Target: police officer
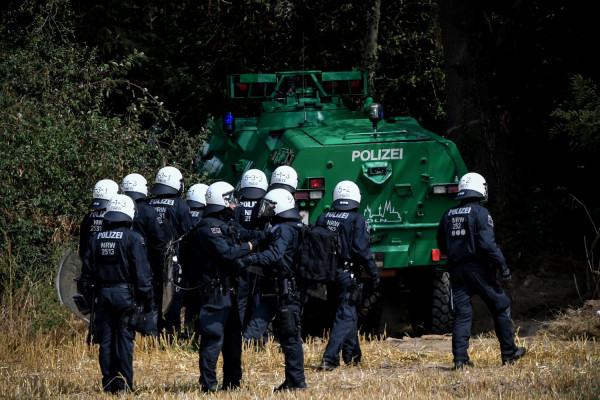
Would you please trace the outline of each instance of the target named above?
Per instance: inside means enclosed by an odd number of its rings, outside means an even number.
[[[177,240],[185,234],[192,226],[192,222],[189,207],[180,197],[184,190],[184,183],[182,173],[176,168],[171,166],[167,166],[160,169],[156,175],[154,186],[149,190],[156,196],[147,201],[157,212],[162,219],[165,230],[172,243],[172,260],[175,277],[167,277],[174,278],[179,285],[180,274],[178,260],[178,256],[179,248]],[[182,306],[182,297],[183,295],[179,289],[175,287],[175,293],[168,311],[166,313],[163,321],[159,321],[159,329],[164,328],[169,335],[179,331],[181,327],[181,319],[180,315]],[[164,297],[161,291],[160,298]],[[161,281],[161,289],[164,282]]]
[[[202,263],[202,260],[194,260],[194,243],[191,239],[191,231],[188,232],[180,243],[179,258],[181,262],[183,293],[184,321],[185,335],[190,338],[195,330],[194,326],[196,322],[199,311],[199,301],[198,290],[189,282],[196,281],[194,275],[199,266],[195,264]],[[186,193],[186,203],[189,207],[193,226],[196,227],[203,215],[206,204],[206,200],[205,196],[208,188],[206,184],[199,183],[191,186]]]
[[[96,233],[102,230],[104,216],[106,212],[106,207],[110,199],[115,195],[119,193],[119,186],[115,181],[108,179],[103,179],[96,183],[93,190],[93,200],[89,207],[90,211],[86,214],[80,224],[80,232],[79,255],[81,259],[83,259],[89,238]]]
[[[266,341],[268,326],[274,317],[277,309],[273,304],[273,294],[274,288],[272,286],[273,282],[265,281],[259,277],[254,296],[255,303],[252,305],[255,307],[250,314],[243,332],[244,339],[246,343],[254,342],[260,345]],[[284,189],[293,195],[296,191],[298,183],[298,174],[292,167],[284,165],[278,167],[273,171],[268,189],[270,191],[274,189]],[[270,223],[267,223],[265,227],[268,231]],[[264,291],[272,293],[263,295]],[[294,209],[298,210],[296,204]]]
[[[267,221],[259,219],[257,214],[261,199],[266,195],[269,184],[266,176],[263,171],[256,169],[248,169],[242,176],[240,183],[240,199],[239,204],[236,208],[236,221],[247,229],[263,230]]]
[[[132,199],[126,195],[118,194],[111,199],[107,206],[107,211],[104,217],[105,229],[92,237],[87,244],[87,251],[83,259],[81,277],[83,294],[90,303],[95,302],[95,311],[93,316],[95,336],[94,341],[99,344],[99,361],[102,374],[102,386],[106,392],[115,393],[133,391],[133,352],[135,331],[127,325],[126,318],[134,301],[149,311],[153,306],[153,296],[150,266],[147,259],[143,236],[130,229],[135,213],[135,205]]]
[[[294,273],[294,261],[299,245],[298,239],[300,230],[303,226],[301,217],[296,209],[294,197],[289,191],[280,188],[271,190],[263,198],[259,215],[271,218],[272,229],[269,236],[269,244],[266,250],[244,257],[237,262],[241,266],[255,265],[262,268],[265,278],[270,280],[275,290],[273,302],[261,302],[257,311],[270,307],[276,310],[274,324],[285,359],[285,381],[274,391],[289,390],[302,390],[306,388],[303,362],[304,358],[301,337],[301,323],[302,305],[305,299],[297,286]],[[263,315],[273,315],[266,309]]]
[[[341,245],[340,263],[336,272],[336,278],[330,294],[337,306],[328,344],[325,349],[322,362],[319,368],[327,371],[335,369],[340,363],[340,350],[345,364],[356,365],[361,361],[362,355],[359,343],[357,322],[358,318],[356,306],[360,301],[362,287],[357,278],[361,276],[363,266],[370,279],[371,289],[375,289],[379,284],[377,268],[370,247],[370,236],[368,224],[365,218],[358,210],[361,200],[361,194],[357,185],[351,181],[341,181],[334,187],[332,210],[320,215],[316,222],[317,226],[324,227],[339,233]]]
[[[240,181],[240,199],[239,204],[236,208],[235,220],[246,229],[259,230],[263,231],[267,222],[264,218],[258,218],[258,210],[260,205],[260,201],[267,192],[269,183],[264,172],[257,169],[250,169],[244,172]],[[242,320],[243,328],[243,337],[246,342],[250,339],[254,339],[258,340],[265,333],[266,328],[260,332],[246,331],[248,323],[257,307],[260,302],[260,276],[254,273],[251,273],[244,269],[240,271],[237,284],[238,286],[237,293],[240,306],[240,316]]]
[[[478,173],[467,173],[459,180],[459,191],[455,199],[460,200],[460,204],[448,210],[443,216],[438,227],[437,242],[440,251],[447,256],[447,263],[450,269],[453,299],[454,318],[452,332],[452,348],[454,359],[454,369],[461,369],[474,364],[469,360],[468,351],[472,319],[471,297],[476,294],[481,297],[493,316],[496,334],[500,344],[502,364],[511,364],[525,355],[526,349],[515,345],[510,314],[510,300],[495,280],[496,270],[500,272],[501,278],[506,284],[510,284],[511,276],[503,255],[496,243],[494,233],[494,223],[487,209],[479,203],[487,200],[488,193],[486,180]]]
[[[241,361],[242,344],[241,331],[241,321],[239,315],[235,284],[235,277],[239,271],[235,269],[234,260],[250,253],[259,242],[259,235],[251,235],[252,231],[246,231],[233,221],[236,202],[233,186],[225,182],[215,182],[208,187],[206,194],[206,205],[203,217],[195,230],[191,234],[196,252],[195,259],[202,260],[196,271],[196,282],[192,282],[200,287],[201,296],[197,327],[200,335],[199,358],[200,377],[199,382],[203,391],[212,392],[218,390],[216,370],[219,354],[223,353],[223,388],[230,389],[239,387],[242,376]]]
[[[189,207],[193,227],[197,224],[202,217],[206,204],[206,200],[205,195],[208,188],[208,185],[200,183],[191,186],[188,190],[186,194],[186,203]]]
[[[157,296],[163,292],[159,285],[161,284],[164,271],[169,239],[163,226],[163,221],[154,208],[147,203],[148,197],[148,188],[147,181],[141,174],[133,173],[124,177],[121,186],[122,192],[132,198],[136,204],[136,213],[133,219],[132,229],[141,234],[144,238],[147,246],[148,258],[152,272],[153,291],[156,296],[154,299],[156,310],[162,310],[162,297]],[[158,325],[151,334],[158,336]]]

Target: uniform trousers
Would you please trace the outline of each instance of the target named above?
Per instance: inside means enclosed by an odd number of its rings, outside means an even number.
[[[131,294],[127,288],[101,288],[98,297],[97,310],[94,317],[94,342],[99,344],[99,362],[102,374],[102,384],[105,391],[112,393],[127,390],[133,391],[133,353],[135,332],[128,327],[124,318],[125,314],[130,308],[132,301]]]
[[[217,389],[218,385],[216,370],[219,353],[223,354],[223,388],[229,389],[239,387],[242,376],[241,359],[242,348],[241,325],[236,296],[230,289],[223,289],[216,286],[209,297],[203,300],[198,319],[197,328],[200,335],[199,360],[200,377],[199,381],[204,391],[213,391]]]
[[[452,348],[454,361],[469,361],[468,353],[469,341],[471,333],[472,317],[472,306],[471,299],[473,295],[479,295],[486,305],[493,317],[496,336],[499,341],[502,355],[512,355],[517,349],[514,340],[510,310],[510,300],[497,283],[493,269],[481,264],[472,263],[453,266],[450,271],[453,299],[454,319],[452,331]]]

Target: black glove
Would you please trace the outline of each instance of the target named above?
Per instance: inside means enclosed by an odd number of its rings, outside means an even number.
[[[251,264],[252,264],[252,257],[251,255],[248,255],[241,257],[234,260],[233,265],[233,274],[235,275],[239,274],[242,269]]]
[[[379,276],[374,276],[372,279],[371,286],[373,290],[374,290],[378,288],[380,284],[380,280]]]
[[[227,233],[233,238],[238,240],[238,242],[241,238],[242,229],[241,226],[236,223],[232,221],[228,223]]]
[[[502,264],[497,267],[500,282],[503,289],[506,295],[512,300],[514,300],[515,294],[514,288],[512,284],[512,280],[510,270],[506,264]]]
[[[506,294],[511,300],[511,301],[515,299],[515,291],[510,274],[507,277],[505,276],[502,277],[502,285],[503,289]]]

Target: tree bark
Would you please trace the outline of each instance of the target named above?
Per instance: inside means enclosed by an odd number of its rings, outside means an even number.
[[[482,2],[475,0],[454,1],[450,0],[440,0],[440,19],[442,31],[446,80],[447,118],[448,128],[445,135],[456,143],[470,171],[477,172],[483,175],[496,192],[496,201],[503,197],[507,177],[505,144],[499,142],[501,135],[500,115],[497,111],[497,101],[492,91],[494,68],[492,58],[494,51],[494,33],[487,13]]]
[[[368,81],[370,88],[374,88],[374,77],[375,65],[377,60],[378,35],[380,15],[381,0],[374,0],[371,12],[367,14],[370,22],[367,25],[367,29],[365,41],[365,45],[363,59],[363,67],[369,72]]]

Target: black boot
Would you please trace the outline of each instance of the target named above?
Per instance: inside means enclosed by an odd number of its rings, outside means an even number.
[[[293,384],[289,382],[286,380],[278,387],[274,389],[274,392],[286,390],[286,391],[305,390],[306,388],[306,383],[302,382],[298,384]]]
[[[474,365],[471,361],[467,360],[460,360],[454,362],[454,366],[450,369],[453,370],[462,370],[466,368],[467,367],[473,367]]]
[[[518,347],[511,355],[503,356],[502,359],[502,364],[504,365],[508,364],[512,364],[516,361],[523,357],[526,353],[526,349],[523,347]]]

